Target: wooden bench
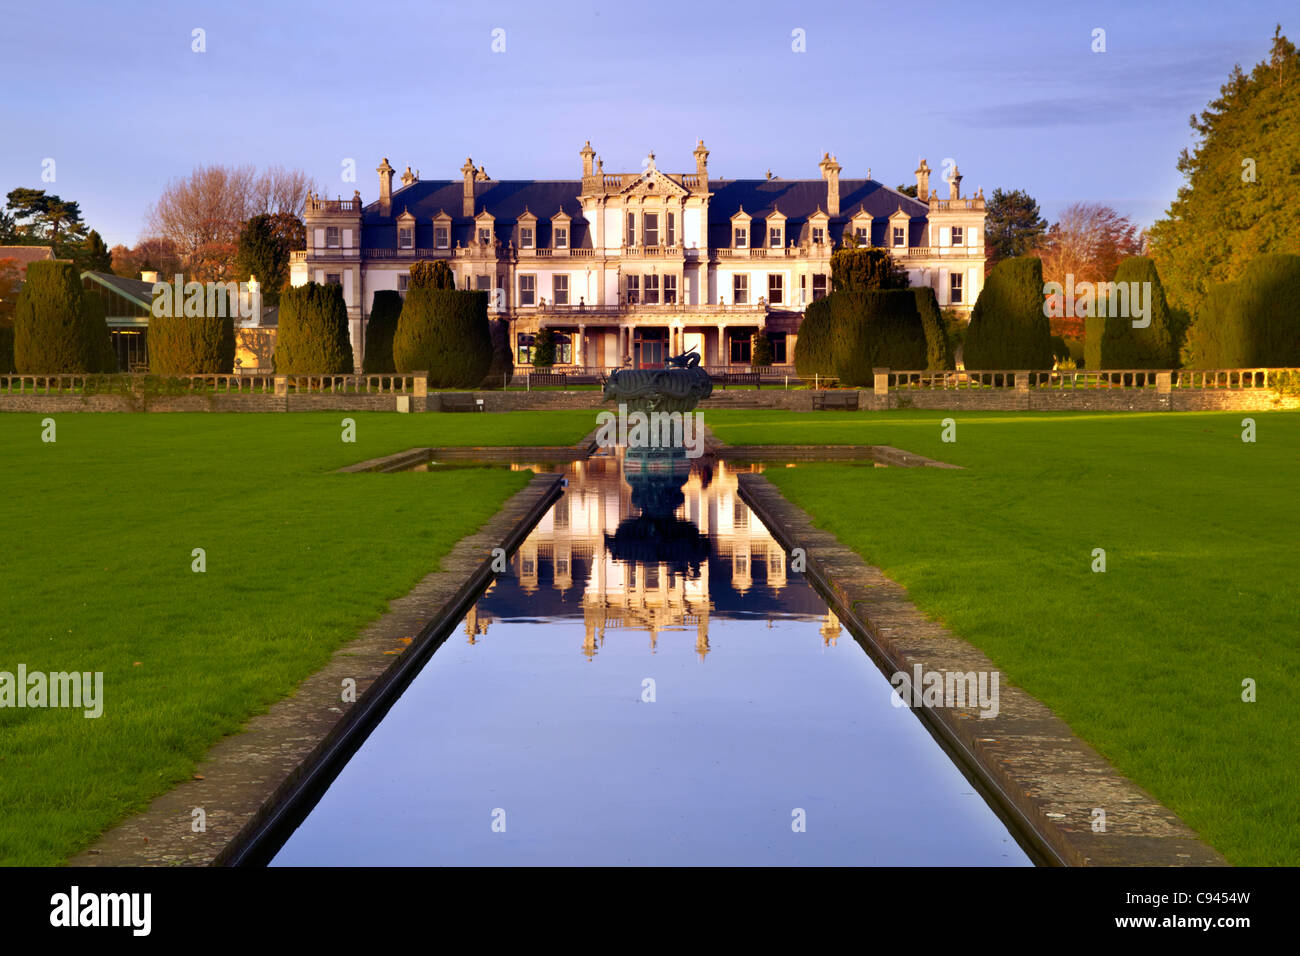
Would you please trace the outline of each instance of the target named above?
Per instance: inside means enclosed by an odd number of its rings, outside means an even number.
[[[840,391],[836,390],[815,390],[813,396],[813,410],[859,410],[859,392],[855,390]]]
[[[761,389],[761,374],[757,372],[728,372],[723,375],[721,385],[724,391],[728,385],[751,385]]]
[[[528,383],[529,387],[558,386],[562,387],[566,385],[568,377],[566,373],[560,372],[530,372],[528,375]]]
[[[484,411],[484,406],[479,404],[472,393],[439,393],[439,410],[443,412],[469,412]]]

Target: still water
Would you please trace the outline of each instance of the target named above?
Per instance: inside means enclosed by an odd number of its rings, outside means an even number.
[[[372,733],[279,852],[272,865],[1029,865],[1029,860],[1002,823],[908,709],[891,705],[892,687],[739,498],[736,471],[721,462],[658,466],[619,454],[566,465],[568,489]]]

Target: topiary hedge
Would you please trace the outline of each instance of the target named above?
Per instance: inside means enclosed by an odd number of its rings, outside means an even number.
[[[832,340],[832,322],[830,297],[815,300],[807,306],[798,329],[795,345],[794,364],[801,379],[812,381],[817,375],[824,378],[834,376],[834,362]]]
[[[102,310],[96,310],[92,301],[95,297],[84,292],[75,265],[65,260],[31,262],[28,266],[25,280],[15,305],[13,332],[13,363],[17,372],[54,374],[97,372],[105,362],[101,332],[107,334]]]
[[[493,348],[487,313],[489,292],[426,287],[409,289],[392,346],[398,372],[428,371],[430,388],[475,388],[484,380],[492,361]]]
[[[1110,301],[1099,296],[1095,304],[1094,314],[1085,318],[1085,362],[1088,369],[1171,369],[1176,363],[1172,337],[1170,312],[1154,261],[1146,257],[1131,257],[1120,262],[1114,280],[1115,285],[1123,284],[1131,291],[1126,294],[1115,292],[1121,299],[1113,311],[1129,314],[1112,316]],[[1146,306],[1148,324],[1142,328],[1135,328],[1132,323],[1138,319],[1135,302],[1131,296],[1132,282],[1145,290],[1141,294]],[[1128,310],[1121,308],[1127,295]]]
[[[492,346],[492,357],[484,385],[494,387],[498,384],[508,384],[514,373],[514,360],[511,346],[509,320],[501,318],[491,320],[490,327]]]
[[[201,307],[195,304],[200,301],[196,295],[188,310],[182,301],[173,302],[169,295],[155,300],[155,313],[150,316],[148,334],[148,353],[151,374],[173,376],[232,372],[236,349],[233,309],[238,305],[212,295],[210,309],[208,296],[203,297]],[[173,303],[164,308],[160,303]]]
[[[393,342],[403,305],[401,294],[394,290],[375,291],[371,310],[367,321],[363,365],[365,373],[396,373],[393,355]]]
[[[918,369],[925,367],[927,359],[927,339],[913,289],[860,292],[836,292],[831,294],[832,339],[835,373],[843,385],[865,387],[873,385],[875,368]]]
[[[912,289],[916,299],[916,306],[926,335],[926,370],[940,370],[954,367],[953,350],[948,338],[947,325],[940,310],[934,289],[928,286]]]
[[[355,367],[349,333],[347,311],[340,285],[310,283],[285,290],[281,296],[274,362],[277,373],[289,375],[322,374],[351,374]]]
[[[1300,255],[1264,255],[1252,261],[1236,281],[1213,286],[1202,300],[1187,334],[1184,355],[1186,365],[1197,368],[1288,367],[1300,366],[1300,312],[1295,305],[1300,299]]]
[[[1050,369],[1053,362],[1048,318],[1044,311],[1044,290],[1041,259],[1025,256],[1005,259],[993,267],[976,302],[964,340],[963,363],[966,369],[985,370]]]

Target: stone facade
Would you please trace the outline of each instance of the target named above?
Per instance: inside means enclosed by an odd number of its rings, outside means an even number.
[[[568,181],[495,180],[468,158],[458,180],[424,181],[408,167],[394,191],[394,169],[385,158],[378,168],[379,198],[366,205],[357,190],[352,199],[309,198],[305,211],[307,248],[293,254],[292,283],[334,282],[340,285],[349,311],[354,352],[359,365],[364,351],[364,324],[376,290],[402,290],[415,261],[445,259],[460,287],[491,291],[493,313],[509,320],[516,365],[530,365],[532,337],[545,326],[559,335],[557,364],[597,371],[621,366],[659,367],[666,355],[696,347],[705,366],[748,367],[753,333],[763,329],[774,342],[777,365],[791,364],[804,306],[830,291],[831,253],[846,244],[885,246],[907,271],[912,284],[934,287],[941,305],[968,313],[983,285],[985,198],[961,196],[961,175],[955,166],[946,172],[950,196],[941,200],[930,187],[930,168],[923,159],[916,171],[917,199],[870,179],[843,179],[837,158],[824,154],[817,179],[711,179],[708,152],[701,140],[693,151],[694,171],[674,174],[659,169],[651,152],[639,172],[607,173],[589,142],[581,149],[582,177]]]

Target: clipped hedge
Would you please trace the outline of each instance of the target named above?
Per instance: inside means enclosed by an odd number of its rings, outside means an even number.
[[[510,337],[510,324],[506,318],[491,319],[490,328],[492,347],[492,358],[484,385],[494,387],[498,384],[508,384],[514,373],[514,360]]]
[[[876,368],[919,369],[927,362],[927,338],[913,289],[858,292],[836,292],[831,295],[832,334],[835,374],[844,386],[872,387]]]
[[[920,316],[926,339],[926,370],[950,369],[954,367],[953,350],[948,338],[947,325],[942,315],[934,289],[927,286],[912,289],[916,299],[916,307]]]
[[[1202,300],[1187,335],[1184,356],[1187,365],[1197,368],[1288,367],[1300,366],[1300,312],[1296,305],[1300,300],[1300,255],[1280,254],[1262,256],[1252,261],[1236,281],[1213,286]]]
[[[281,296],[274,362],[277,373],[289,375],[322,374],[351,374],[355,367],[349,333],[347,311],[340,285],[310,283],[285,290]]]
[[[13,335],[13,363],[17,371],[23,373],[82,373],[99,371],[104,360],[100,330],[106,330],[102,310],[97,312],[91,302],[93,295],[84,293],[75,264],[66,261],[52,260],[29,263],[26,278],[15,304]]]
[[[797,373],[803,380],[813,380],[815,376],[830,377],[834,375],[834,361],[832,339],[832,322],[830,297],[814,301],[808,305],[798,329],[795,347],[794,361]]]
[[[483,381],[491,365],[493,349],[487,310],[490,293],[484,291],[468,291],[422,286],[408,291],[393,343],[394,362],[399,372],[428,371],[430,388],[475,388]]]
[[[1149,284],[1149,299],[1142,293],[1146,305],[1149,324],[1143,328],[1135,328],[1136,304],[1129,293],[1121,294],[1116,290],[1119,301],[1113,311],[1128,313],[1124,315],[1108,315],[1112,310],[1109,300],[1101,297],[1096,300],[1094,313],[1085,318],[1085,362],[1088,369],[1171,369],[1176,363],[1171,328],[1171,315],[1154,261],[1146,257],[1130,257],[1120,263],[1113,281],[1117,285],[1122,283],[1131,290],[1131,283]],[[1128,309],[1122,308],[1126,296]]]
[[[367,321],[363,362],[363,368],[366,373],[396,373],[393,355],[393,342],[403,305],[401,294],[394,290],[382,290],[375,292],[370,313]]]
[[[1053,364],[1049,320],[1044,311],[1044,289],[1041,259],[1025,256],[1001,260],[990,272],[975,305],[964,339],[963,362],[966,369],[985,370],[1050,369]]]
[[[11,325],[0,325],[0,374],[9,374],[15,372],[14,359],[14,331]]]

